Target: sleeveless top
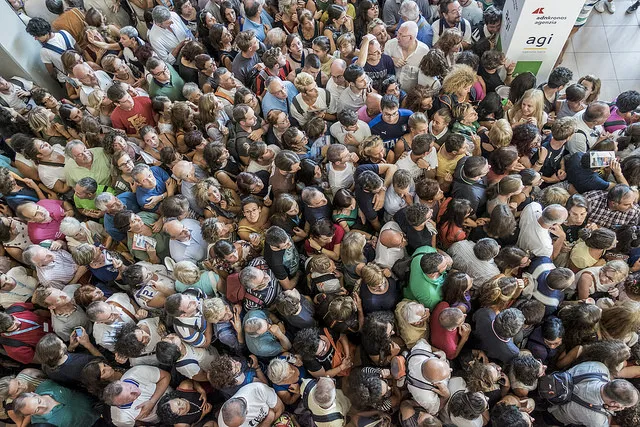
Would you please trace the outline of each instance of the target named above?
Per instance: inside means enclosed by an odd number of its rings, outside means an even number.
[[[302,29],[302,25],[298,25],[298,33],[302,42],[304,48],[309,49],[311,49],[313,40],[320,35],[319,32],[319,24],[317,20],[316,19],[315,23],[313,36],[309,39],[307,39],[304,37]],[[301,63],[302,64],[304,60],[304,53],[303,56]]]

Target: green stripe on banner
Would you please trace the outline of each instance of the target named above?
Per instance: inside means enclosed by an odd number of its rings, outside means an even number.
[[[518,61],[514,70],[515,75],[526,72],[531,72],[536,76],[542,65],[542,61]]]

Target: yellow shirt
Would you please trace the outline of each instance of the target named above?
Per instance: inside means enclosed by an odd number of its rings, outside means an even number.
[[[437,159],[438,157],[438,165],[436,175],[439,178],[443,178],[449,173],[453,175],[458,162],[465,154],[464,153],[457,155],[454,159],[450,160],[446,158],[444,154],[445,148],[443,144],[438,152]]]

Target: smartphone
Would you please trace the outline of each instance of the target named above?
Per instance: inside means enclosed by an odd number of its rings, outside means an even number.
[[[76,335],[79,339],[83,334],[83,332],[82,328],[78,327],[74,328],[74,330],[76,334]]]

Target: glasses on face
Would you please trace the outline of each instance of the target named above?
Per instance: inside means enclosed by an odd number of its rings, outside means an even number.
[[[130,159],[126,159],[126,160],[119,162],[118,167],[122,168],[123,167],[130,164],[133,164],[133,161]]]
[[[382,112],[382,116],[384,117],[391,118],[395,117],[399,115],[399,111],[397,110],[393,112]]]
[[[156,77],[168,72],[169,71],[167,66],[165,64],[163,68],[160,72],[158,72],[152,73],[153,76],[157,76]]]

